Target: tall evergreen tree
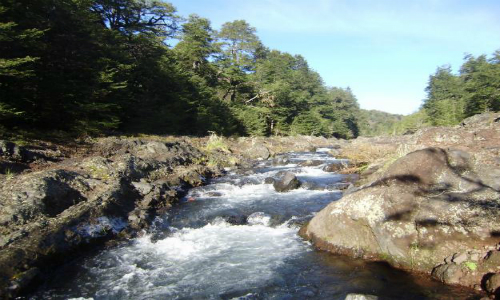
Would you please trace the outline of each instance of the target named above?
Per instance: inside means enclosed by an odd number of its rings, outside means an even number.
[[[430,76],[428,85],[426,89],[427,95],[423,106],[426,110],[431,124],[439,126],[454,125],[459,123],[464,118],[464,92],[461,80],[458,76],[453,75],[450,66],[444,66],[439,68],[438,68],[435,74]]]
[[[482,55],[476,58],[470,55],[466,56],[466,60],[461,69],[461,75],[463,79],[466,92],[467,90],[465,109],[465,116],[472,116],[472,115],[488,111],[500,111],[500,49],[494,53],[493,58],[487,59],[485,55]]]

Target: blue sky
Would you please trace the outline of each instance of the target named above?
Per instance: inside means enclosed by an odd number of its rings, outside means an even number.
[[[243,19],[257,29],[257,33],[266,47],[304,56],[311,68],[320,73],[327,86],[351,87],[363,109],[376,109],[393,113],[408,114],[417,110],[425,97],[425,89],[429,77],[439,66],[450,64],[455,72],[463,62],[464,53],[476,55],[491,54],[500,47],[500,0],[300,0],[172,0],[180,15],[186,17],[193,12],[211,20],[214,29],[219,29],[224,22]]]

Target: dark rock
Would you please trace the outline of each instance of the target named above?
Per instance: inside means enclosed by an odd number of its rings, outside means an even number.
[[[224,195],[220,192],[216,192],[212,191],[213,192],[207,192],[207,194],[206,195],[210,197],[220,197]]]
[[[267,184],[274,184],[275,180],[275,179],[271,177],[267,177],[266,179],[265,177],[264,183]]]
[[[351,166],[349,163],[341,161],[341,162],[329,164],[327,166],[323,167],[323,171],[328,172],[339,172]]]
[[[485,290],[490,294],[497,296],[497,297],[500,296],[500,273],[496,273],[498,274],[493,274],[488,276],[488,277],[485,281]]]
[[[235,225],[245,225],[247,222],[247,217],[243,215],[231,215],[229,216],[222,216],[223,219],[230,224]]]
[[[0,140],[0,156],[11,159],[18,162],[27,163],[33,162],[33,161],[42,159],[47,160],[53,160],[43,154],[33,150],[26,147],[20,146],[14,143],[4,140]]]
[[[437,267],[432,271],[432,276],[437,279],[447,284],[459,284],[462,277],[463,277],[464,273],[463,269],[458,265],[453,263],[451,264],[444,264]]]
[[[275,181],[273,185],[276,191],[279,192],[285,192],[300,187],[300,182],[294,174],[290,172],[286,172],[281,178]]]
[[[147,227],[158,213],[163,213],[184,193],[171,188],[175,182],[179,185],[186,183],[192,186],[204,184],[206,177],[218,171],[202,165],[192,165],[194,161],[199,161],[203,154],[197,149],[183,142],[167,143],[153,141],[107,138],[101,140],[94,145],[94,150],[99,154],[83,158],[76,158],[60,163],[61,168],[48,168],[41,171],[17,175],[0,184],[0,295],[11,286],[10,292],[13,298],[20,290],[24,290],[35,277],[33,271],[22,273],[37,267],[42,271],[50,271],[53,266],[72,258],[83,245],[101,244],[119,235],[134,236],[134,231]],[[25,155],[22,149],[8,143],[3,143],[1,153],[2,159],[35,159]],[[114,221],[123,223],[116,227]]]
[[[41,216],[55,217],[68,208],[84,200],[82,193],[88,190],[84,177],[77,173],[64,170],[46,171],[45,172],[33,173],[21,178],[16,178],[12,185],[4,186],[0,193],[0,204],[4,207],[0,212],[0,224],[11,223],[23,224]]]
[[[15,294],[19,291],[24,290],[26,290],[35,278],[41,274],[39,273],[41,273],[39,269],[35,267],[30,269],[26,271],[15,275],[14,279],[11,283],[10,288],[9,286],[10,293]]]

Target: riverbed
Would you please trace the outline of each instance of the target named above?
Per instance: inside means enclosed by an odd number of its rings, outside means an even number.
[[[367,262],[317,251],[297,234],[300,227],[325,206],[343,197],[341,189],[350,183],[352,176],[322,171],[327,164],[344,162],[330,156],[326,147],[313,152],[282,154],[278,159],[256,162],[254,168],[245,170],[231,170],[223,177],[212,180],[205,186],[191,189],[182,200],[165,215],[156,218],[150,229],[139,237],[79,259],[56,270],[49,282],[33,295],[31,299],[344,299],[349,292],[376,295],[381,299],[475,299],[469,290],[454,288],[426,278],[391,268],[383,262]],[[302,183],[301,188],[282,193],[277,193],[268,178],[278,178],[286,171],[293,172]]]

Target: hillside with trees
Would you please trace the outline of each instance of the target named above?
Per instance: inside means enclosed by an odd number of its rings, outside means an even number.
[[[454,74],[450,66],[446,65],[437,68],[436,72],[430,76],[426,89],[427,95],[421,108],[416,112],[407,116],[396,116],[381,112],[361,110],[360,125],[362,135],[366,136],[403,134],[412,133],[421,128],[431,126],[451,126],[459,124],[464,119],[474,115],[486,112],[495,112],[500,111],[500,49],[489,58],[485,55],[478,56],[466,55],[465,61],[460,68],[458,74]]]
[[[360,135],[365,136],[375,136],[389,134],[393,134],[395,130],[396,124],[402,120],[404,116],[402,115],[387,113],[382,111],[374,110],[368,110],[360,109]]]
[[[304,57],[270,49],[263,45],[252,26],[243,20],[227,22],[218,30],[213,29],[209,20],[196,15],[185,18],[179,16],[171,4],[162,1],[116,0],[5,0],[0,6],[0,133],[4,135],[14,132],[60,131],[77,135],[97,135],[115,132],[190,135],[205,135],[211,131],[225,135],[257,135],[262,136],[304,134],[351,138],[359,135],[358,104],[351,90],[326,87],[319,74],[310,68]]]

